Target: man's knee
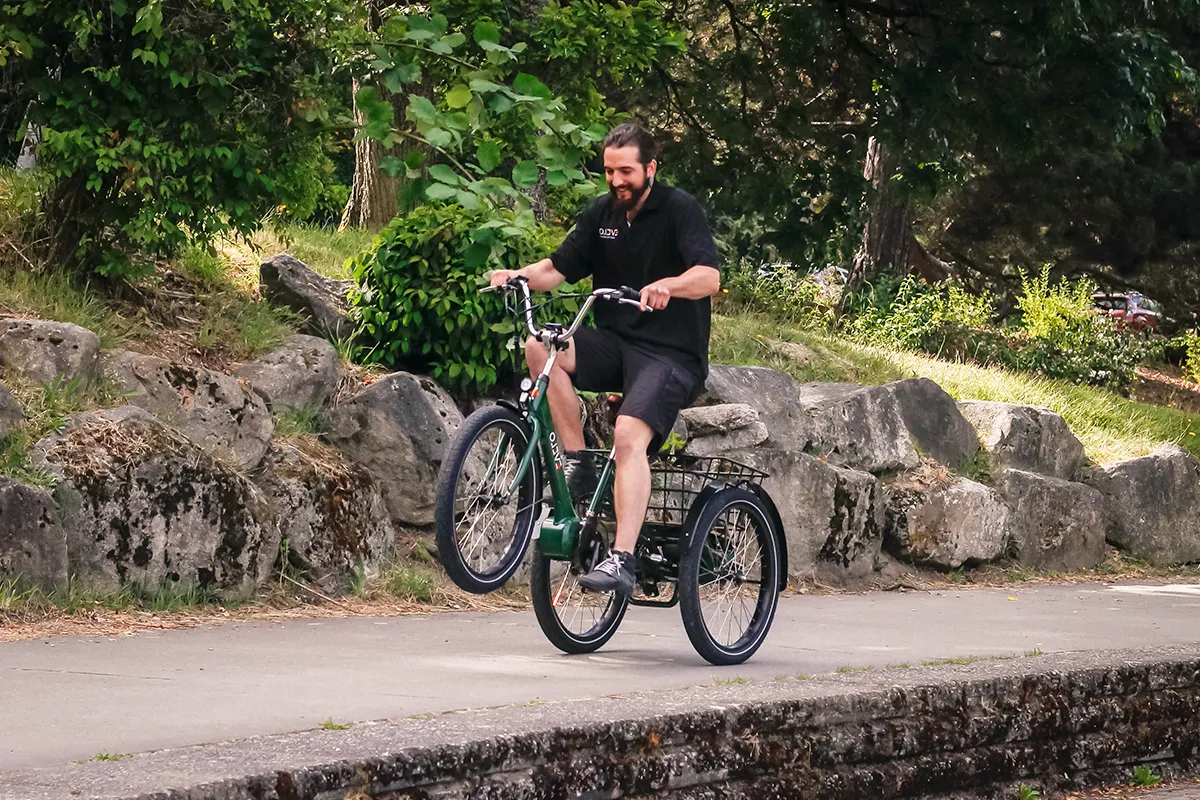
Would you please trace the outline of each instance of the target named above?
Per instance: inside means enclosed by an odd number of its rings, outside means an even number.
[[[549,356],[546,346],[541,341],[530,335],[526,340],[525,345],[525,357],[527,364],[532,372],[536,373],[541,371],[545,364]]]
[[[631,460],[645,460],[647,456],[647,450],[653,438],[653,431],[647,423],[640,419],[631,416],[621,415],[617,419],[614,429],[614,438],[615,458],[619,463]]]

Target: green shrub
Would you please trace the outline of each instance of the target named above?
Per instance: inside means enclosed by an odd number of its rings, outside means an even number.
[[[827,322],[831,313],[831,306],[823,292],[824,287],[812,277],[786,264],[762,265],[743,259],[726,270],[723,279],[726,295],[725,302],[745,311],[766,314],[777,320],[809,327],[817,327]]]
[[[478,294],[492,268],[516,269],[544,257],[553,249],[558,233],[534,223],[531,214],[491,214],[449,205],[419,207],[412,212],[398,217],[379,235],[376,246],[351,260],[359,289],[350,296],[361,325],[355,347],[356,361],[428,374],[453,391],[484,392],[502,377],[514,374],[519,365],[518,331],[511,317],[506,315],[500,294]]]
[[[847,306],[853,311],[846,328],[852,337],[869,344],[896,347],[956,357],[966,356],[979,360],[991,358],[997,346],[984,330],[992,323],[994,302],[990,294],[973,295],[953,281],[931,284],[910,276],[898,282],[892,281],[883,282],[847,299]]]
[[[1055,378],[1123,391],[1132,383],[1138,365],[1148,357],[1152,346],[1118,331],[1113,321],[1095,312],[1092,298],[1097,286],[1089,280],[1050,282],[1048,266],[1038,276],[1031,277],[1022,272],[1022,295],[1017,299],[1020,312],[1019,327],[1025,337],[1012,336],[1011,366]]]
[[[1200,383],[1200,333],[1194,332],[1189,332],[1183,336],[1183,343],[1186,349],[1186,355],[1183,364],[1185,375],[1189,380]]]

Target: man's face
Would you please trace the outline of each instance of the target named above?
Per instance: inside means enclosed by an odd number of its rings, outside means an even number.
[[[656,172],[656,160],[647,165],[641,165],[639,158],[639,150],[637,146],[631,145],[622,148],[611,147],[604,150],[604,160],[606,179],[610,188],[610,192],[619,209],[628,210],[637,205],[649,188],[651,179]]]

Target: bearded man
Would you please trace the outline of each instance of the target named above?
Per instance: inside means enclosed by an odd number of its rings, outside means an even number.
[[[632,593],[636,580],[635,548],[652,488],[648,454],[658,449],[674,425],[678,412],[699,397],[707,377],[712,295],[720,290],[717,250],[704,214],[696,200],[684,191],[656,182],[658,147],[650,133],[634,122],[612,128],[602,144],[608,194],[592,201],[554,255],[518,270],[493,272],[490,284],[497,285],[523,275],[532,291],[549,291],[565,281],[573,283],[591,275],[595,288],[632,287],[640,291],[641,308],[613,303],[598,304],[594,309],[595,327],[579,329],[552,369],[547,395],[554,423],[566,452],[568,477],[574,497],[588,496],[594,489],[596,477],[589,461],[578,457],[585,444],[576,390],[623,393],[614,432],[616,541],[612,552],[579,581],[590,590]],[[545,345],[531,337],[525,345],[526,360],[534,376],[540,373],[549,356]]]

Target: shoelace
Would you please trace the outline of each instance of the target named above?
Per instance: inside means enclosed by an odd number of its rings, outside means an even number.
[[[618,556],[614,555],[610,555],[599,564],[595,569],[600,572],[616,577],[620,575],[622,571],[622,563]]]

